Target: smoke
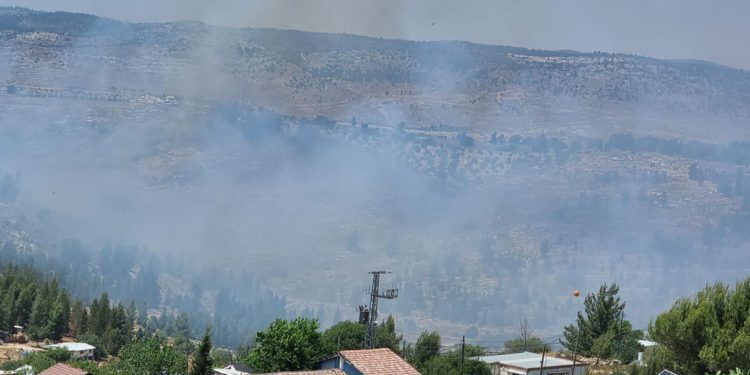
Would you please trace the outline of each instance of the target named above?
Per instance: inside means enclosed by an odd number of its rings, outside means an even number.
[[[703,244],[702,231],[738,209],[739,201],[720,195],[712,185],[689,180],[685,158],[665,151],[637,152],[601,142],[616,131],[700,140],[746,139],[743,113],[733,118],[720,110],[747,110],[747,98],[726,99],[747,86],[747,77],[734,70],[723,70],[724,80],[699,79],[668,64],[627,57],[551,53],[521,49],[497,49],[465,43],[425,43],[382,41],[337,35],[219,28],[192,22],[139,25],[100,20],[90,30],[52,47],[40,41],[3,44],[2,55],[13,55],[0,71],[0,81],[8,85],[88,90],[83,98],[60,97],[41,98],[6,92],[0,99],[0,173],[18,173],[20,193],[17,203],[38,226],[63,238],[74,237],[95,245],[110,242],[136,244],[220,272],[253,274],[287,298],[291,307],[346,311],[361,302],[368,271],[384,268],[395,272],[393,283],[402,288],[400,300],[383,304],[414,331],[434,325],[456,335],[474,325],[488,338],[507,337],[521,314],[531,316],[544,332],[557,333],[579,307],[569,298],[572,289],[593,290],[605,282],[619,281],[638,329],[671,301],[715,279],[731,280],[747,271],[747,242],[713,247]],[[248,9],[271,23],[299,24],[296,17],[325,11],[309,3],[297,3],[294,15],[282,5],[265,3]],[[392,25],[394,35],[416,35],[407,22],[412,4],[374,9],[370,27]],[[638,78],[633,91],[620,82],[649,69],[685,80],[687,89],[663,86],[658,74]],[[718,119],[723,125],[706,129],[700,121],[683,122],[682,109],[691,117]],[[721,95],[708,98],[690,91],[704,83]],[[88,94],[115,92],[121,99],[91,100]],[[493,131],[503,137],[502,144],[489,144]],[[623,72],[602,77],[602,66]],[[588,80],[559,81],[562,77],[594,77]]]

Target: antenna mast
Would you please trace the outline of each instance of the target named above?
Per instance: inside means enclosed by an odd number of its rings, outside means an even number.
[[[373,275],[372,287],[365,293],[370,295],[370,303],[369,307],[359,306],[359,322],[366,325],[366,337],[364,347],[371,349],[375,347],[375,341],[378,312],[377,311],[379,298],[388,299],[394,299],[398,297],[398,289],[386,289],[381,293],[379,288],[380,276],[384,274],[391,273],[386,271],[374,271],[368,273]]]

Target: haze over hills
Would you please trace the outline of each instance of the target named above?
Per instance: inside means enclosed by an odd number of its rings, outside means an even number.
[[[368,281],[366,272],[376,269],[394,270],[393,283],[402,289],[399,300],[383,304],[413,335],[426,327],[441,328],[447,341],[469,331],[471,339],[492,341],[512,335],[520,316],[530,316],[539,330],[556,335],[580,307],[570,296],[571,289],[588,291],[605,282],[619,282],[635,327],[642,329],[655,314],[708,282],[746,277],[749,263],[750,185],[747,168],[750,161],[750,73],[706,62],[661,60],[621,54],[543,51],[455,42],[418,42],[280,30],[218,28],[195,22],[132,24],[82,14],[37,12],[21,8],[1,8],[0,19],[0,171],[3,175],[1,240],[18,252],[65,255],[62,243],[74,237],[90,249],[110,243],[147,248],[147,254],[171,255],[186,265],[153,267],[161,293],[148,303],[179,308],[179,298],[197,298],[211,314],[222,307],[215,296],[228,282],[241,303],[282,298],[290,314],[308,312],[328,324],[338,316],[351,319]],[[137,280],[143,257],[132,260],[123,278]],[[213,272],[227,277],[201,288]],[[133,286],[114,298],[131,298],[139,289]],[[92,259],[90,263],[118,269],[118,263]],[[241,295],[245,283],[253,283],[253,292]]]

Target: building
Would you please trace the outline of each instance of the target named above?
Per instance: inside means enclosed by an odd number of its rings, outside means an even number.
[[[346,373],[341,370],[337,369],[327,369],[325,370],[318,370],[304,371],[284,372],[280,372],[264,374],[262,375],[346,375]]]
[[[223,368],[219,368],[213,369],[213,375],[244,375],[255,374],[254,370],[240,363],[233,363]]]
[[[43,348],[48,349],[56,349],[61,348],[67,350],[71,355],[71,359],[94,359],[94,352],[96,348],[86,343],[78,343],[73,342],[69,343],[65,343],[55,344],[43,346]]]
[[[263,375],[421,375],[417,370],[391,350],[386,348],[380,349],[352,350],[342,351],[335,355],[318,363],[315,370],[266,373]],[[214,375],[243,375],[249,373],[239,372],[226,372],[230,369],[227,368],[223,369],[214,369]]]
[[[39,375],[91,375],[91,374],[80,369],[74,368],[62,363],[59,363],[39,373]]]
[[[332,357],[322,361],[318,364],[317,368],[322,369],[337,369],[348,375],[391,375],[395,374],[404,375],[420,375],[420,373],[401,357],[389,349],[385,348],[378,349],[354,350],[345,350]]]
[[[542,355],[536,353],[524,352],[512,354],[482,356],[473,358],[486,363],[490,366],[493,375],[540,375]],[[543,375],[586,375],[586,364],[578,362],[575,363],[575,372],[572,373],[573,361],[549,356],[544,356]]]

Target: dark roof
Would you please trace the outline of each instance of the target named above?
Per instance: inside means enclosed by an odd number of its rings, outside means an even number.
[[[663,369],[658,375],[677,375],[677,374],[667,369]]]
[[[90,373],[84,371],[76,368],[74,368],[62,363],[57,363],[57,364],[39,373],[39,375],[90,375]]]
[[[419,375],[421,374],[402,358],[388,348],[383,348],[379,349],[351,350],[340,351],[340,355],[364,375],[391,375],[395,374],[404,375]]]

